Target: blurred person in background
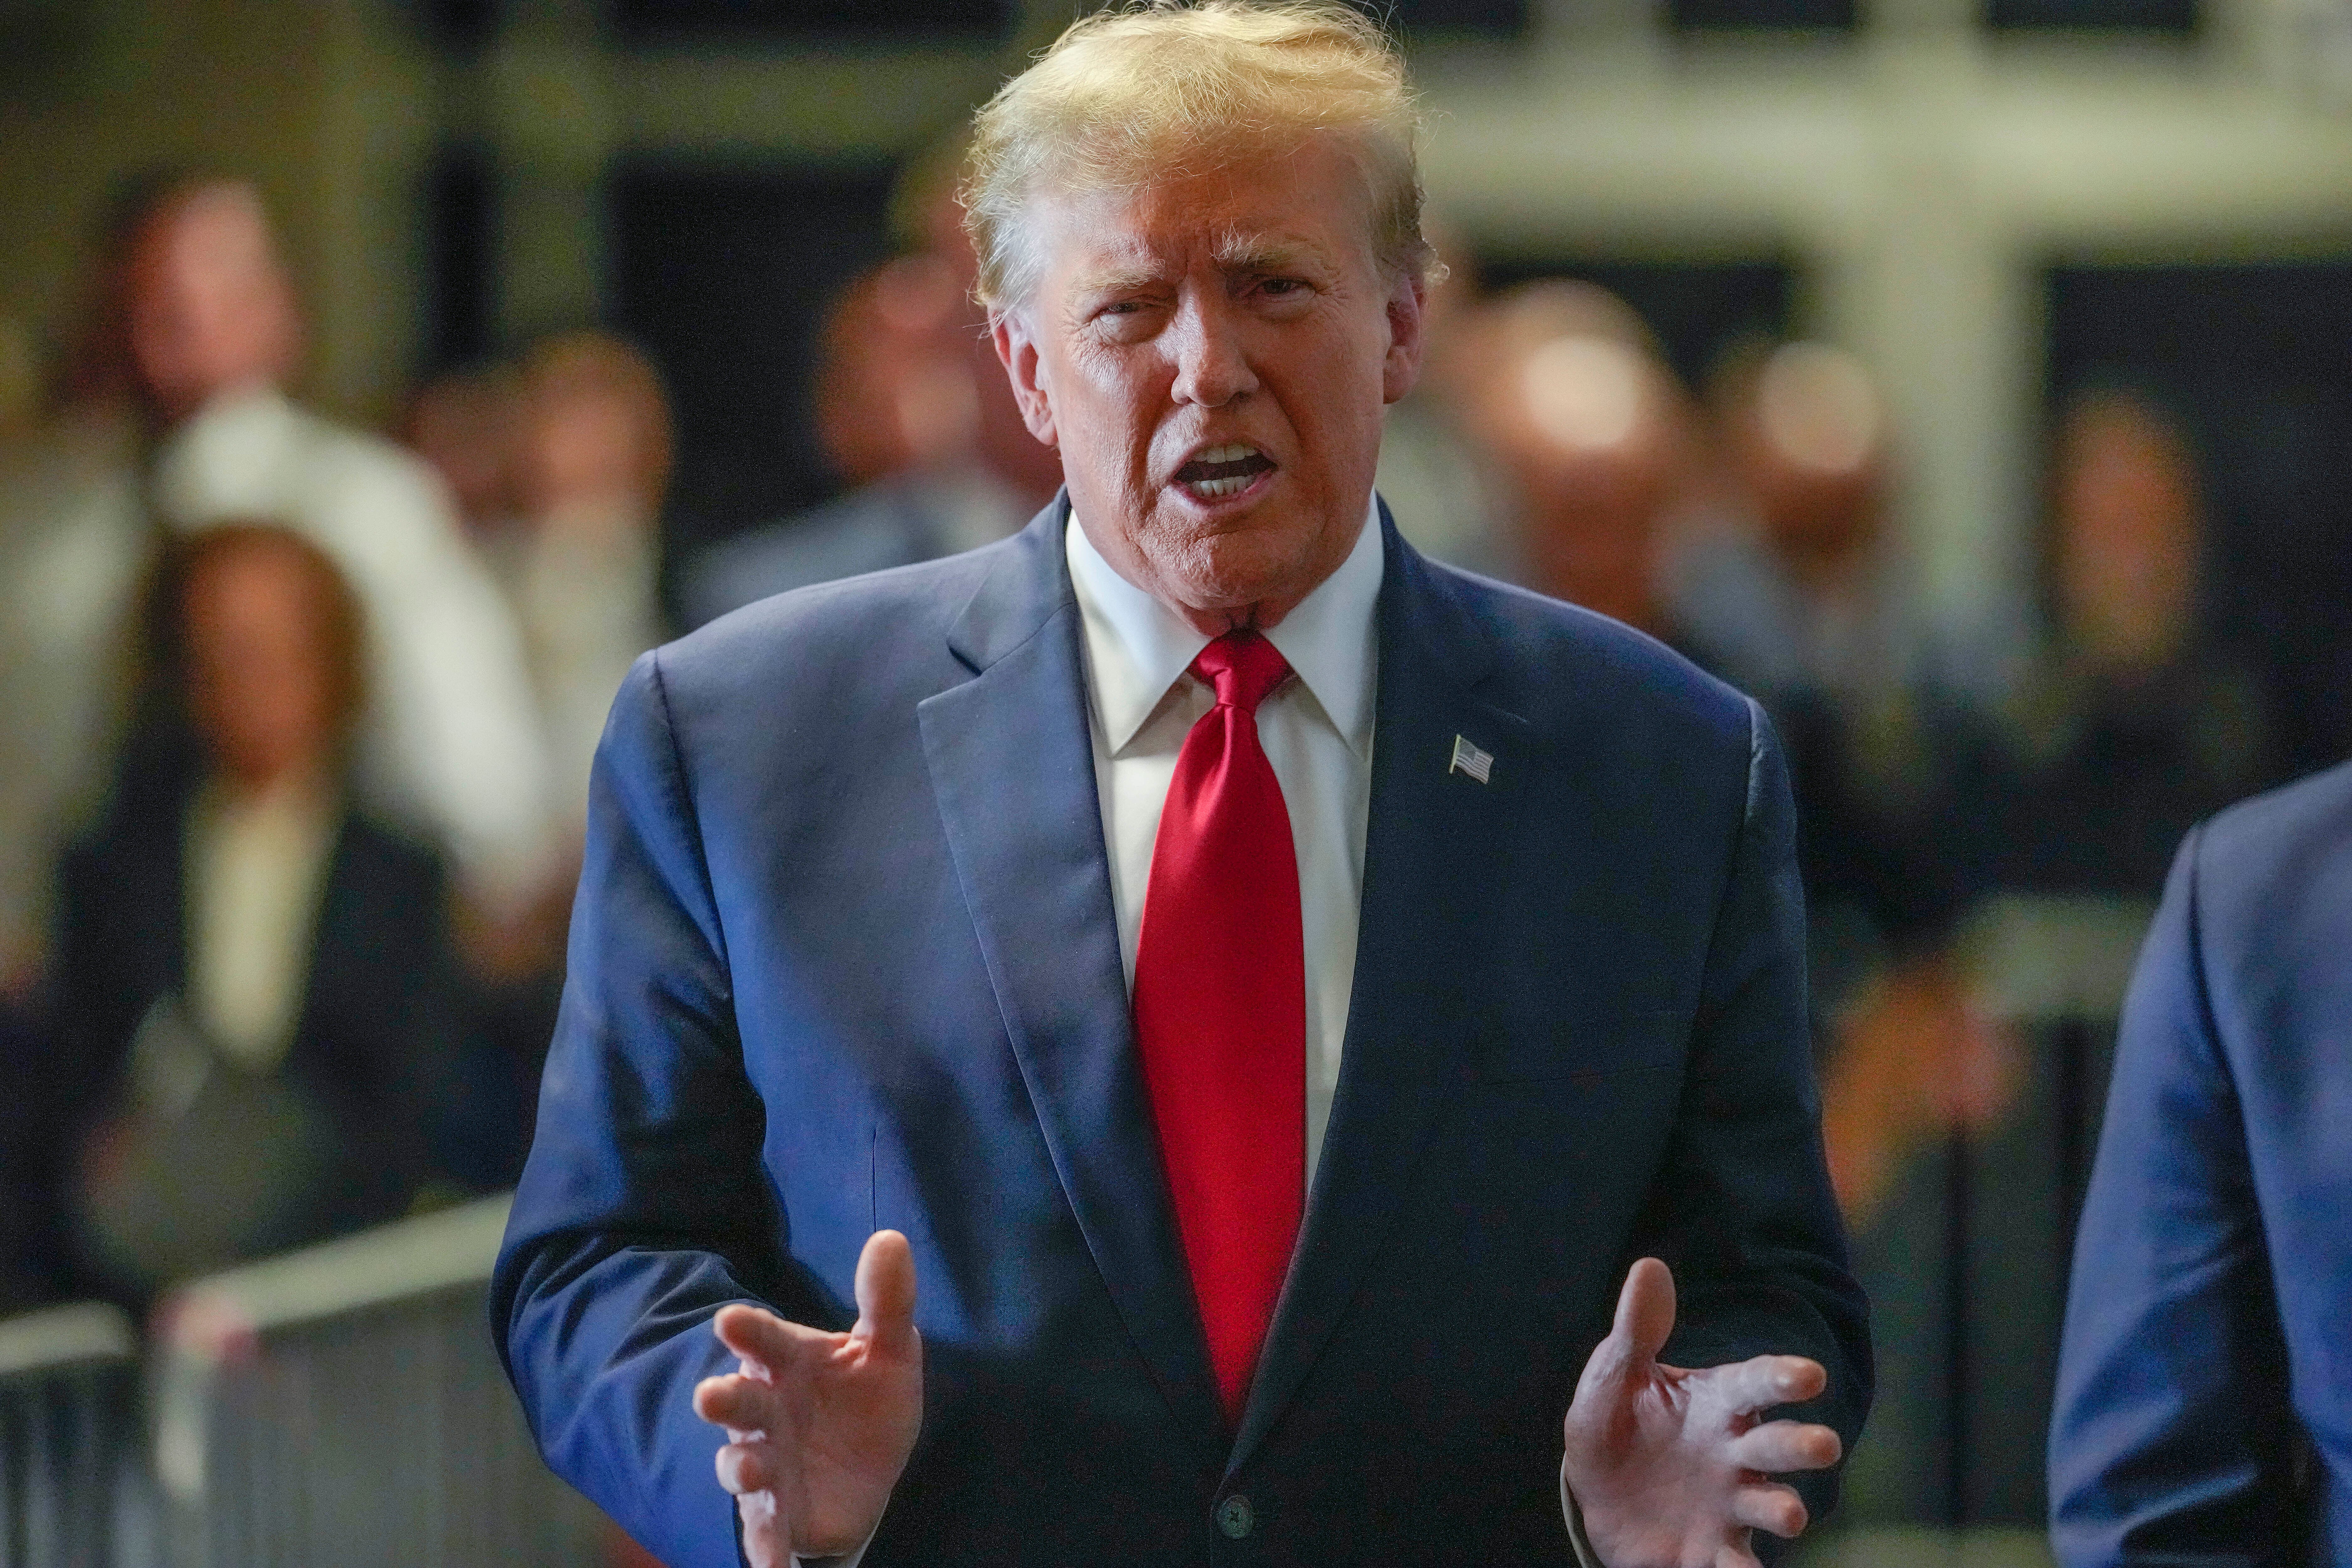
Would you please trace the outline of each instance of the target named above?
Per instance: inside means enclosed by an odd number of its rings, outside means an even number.
[[[1478,380],[1475,324],[1480,296],[1475,262],[1450,226],[1432,217],[1423,226],[1441,260],[1432,276],[1423,319],[1425,345],[1423,377],[1411,393],[1388,408],[1375,487],[1407,540],[1430,558],[1490,575],[1507,575],[1511,562],[1507,509],[1482,447],[1463,427],[1461,414]]]
[[[547,881],[539,898],[500,921],[467,921],[464,943],[483,983],[484,1027],[515,1098],[530,1103],[560,999],[562,945],[572,878],[585,822],[590,762],[611,703],[633,659],[664,634],[657,583],[657,532],[671,466],[674,434],[667,395],[654,365],[629,343],[597,331],[556,332],[535,344],[518,365],[467,368],[430,382],[414,399],[405,429],[414,448],[440,472],[520,626],[551,779],[551,800],[563,873]],[[519,1172],[519,1148],[502,1180]]]
[[[2042,661],[2011,710],[2016,766],[2001,831],[2003,885],[2034,892],[2155,900],[2179,840],[2197,821],[2277,776],[2271,731],[2258,684],[2200,631],[2204,524],[2195,456],[2181,427],[2152,401],[2127,392],[2102,389],[2079,395],[2064,408],[2055,438],[2049,562],[2054,629]]]
[[[1983,785],[1993,744],[1989,725],[1945,687],[1912,607],[1886,519],[1893,448],[1884,402],[1869,372],[1852,355],[1824,343],[1794,342],[1734,356],[1717,378],[1711,398],[1718,437],[1716,482],[1681,525],[1665,570],[1674,618],[1686,652],[1765,704],[1789,748],[1809,903],[1809,967],[1818,1037],[1824,1046],[1825,1132],[1842,1199],[1857,1223],[1877,1209],[1906,1154],[1957,1127],[1985,1128],[2009,1105],[2014,1072],[2013,1045],[1981,1015],[1954,948],[1963,921],[1983,891],[1987,857]]]
[[[517,626],[487,571],[457,531],[447,495],[429,468],[393,445],[329,421],[291,403],[281,389],[299,357],[300,320],[258,195],[242,181],[202,174],[157,184],[119,228],[122,327],[134,390],[153,443],[148,497],[165,527],[184,533],[234,515],[276,516],[317,542],[338,563],[368,609],[372,627],[371,707],[362,728],[363,770],[387,805],[438,837],[454,854],[467,893],[496,922],[527,905],[551,876],[547,769]]]
[[[512,449],[514,495],[520,509],[491,537],[489,555],[520,621],[555,780],[553,796],[568,844],[584,826],[590,762],[614,695],[635,656],[662,639],[656,578],[657,528],[671,467],[672,427],[667,397],[655,367],[635,348],[600,331],[558,333],[533,347],[520,365]]]
[[[688,564],[680,593],[683,614],[695,626],[786,589],[959,553],[1009,536],[1051,499],[1062,479],[1056,453],[1029,434],[1000,368],[971,292],[978,270],[952,194],[963,144],[956,138],[913,162],[897,196],[897,226],[912,249],[853,281],[835,304],[824,331],[815,400],[820,439],[848,494],[712,547]]]
[[[179,1278],[401,1215],[428,1182],[478,1185],[520,1136],[514,1106],[486,1100],[472,1067],[461,985],[446,939],[447,896],[439,857],[365,815],[353,794],[350,747],[363,705],[366,634],[359,600],[320,546],[282,526],[227,520],[174,543],[154,577],[150,697],[100,827],[69,852],[60,876],[54,993],[58,1048],[36,1085],[58,1270],[64,1279],[136,1300]]]
[[[401,428],[402,441],[438,474],[454,507],[457,521],[468,538],[481,541],[511,522],[518,509],[515,450],[521,400],[516,372],[508,364],[488,363],[448,371],[427,381],[411,398]]]
[[[1481,372],[1465,384],[1461,421],[1494,460],[1509,520],[1501,552],[1509,576],[1538,591],[1574,603],[1671,642],[1670,610],[1657,591],[1662,520],[1676,506],[1693,471],[1696,436],[1685,397],[1639,316],[1614,295],[1591,283],[1547,280],[1518,286],[1478,310],[1460,353]]]

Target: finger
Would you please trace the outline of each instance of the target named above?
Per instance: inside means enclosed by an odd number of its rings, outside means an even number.
[[[1742,1531],[1740,1542],[1727,1542],[1717,1549],[1712,1568],[1761,1568],[1760,1562],[1746,1543],[1747,1533]]]
[[[739,1494],[735,1500],[740,1525],[740,1537],[744,1561],[751,1568],[793,1568],[794,1561],[789,1548],[789,1530],[774,1489]]]
[[[1816,1397],[1827,1387],[1827,1374],[1820,1363],[1804,1357],[1767,1355],[1712,1369],[1717,1393],[1735,1413],[1742,1414]]]
[[[916,1278],[910,1246],[905,1237],[895,1229],[874,1232],[862,1250],[856,1275],[855,1292],[860,1313],[852,1338],[868,1342],[876,1352],[894,1358],[910,1355],[915,1340],[913,1319],[916,1293]]]
[[[1765,1423],[1732,1439],[1727,1450],[1730,1460],[1743,1469],[1773,1474],[1827,1468],[1838,1461],[1843,1445],[1836,1432],[1825,1426],[1783,1420]]]
[[[724,1374],[703,1379],[693,1391],[693,1408],[698,1415],[709,1423],[735,1429],[765,1431],[771,1427],[775,1413],[775,1389],[761,1381],[734,1374]]]
[[[1735,1524],[1759,1530],[1785,1539],[1793,1538],[1804,1531],[1810,1516],[1800,1495],[1790,1487],[1776,1483],[1763,1483],[1742,1486],[1734,1492],[1730,1514]]]
[[[1612,1337],[1624,1342],[1639,1362],[1654,1361],[1672,1332],[1675,1317],[1675,1294],[1671,1272],[1665,1264],[1654,1258],[1637,1260],[1629,1270],[1617,1306]]]
[[[720,1485],[730,1493],[738,1496],[771,1489],[777,1478],[774,1451],[769,1445],[762,1443],[724,1445],[716,1454],[715,1466]]]
[[[803,1353],[805,1341],[824,1338],[816,1331],[789,1321],[762,1309],[739,1303],[722,1307],[713,1319],[714,1331],[725,1347],[748,1363],[746,1370],[780,1371]]]

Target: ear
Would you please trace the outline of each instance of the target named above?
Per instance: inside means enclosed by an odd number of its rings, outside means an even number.
[[[1390,340],[1383,363],[1383,401],[1393,405],[1411,392],[1420,374],[1425,343],[1427,284],[1418,273],[1398,275],[1392,281],[1385,306]]]
[[[1025,426],[1038,441],[1049,447],[1058,447],[1048,384],[1043,374],[1041,359],[1027,314],[1015,309],[992,317],[990,325],[992,340],[1009,379]]]

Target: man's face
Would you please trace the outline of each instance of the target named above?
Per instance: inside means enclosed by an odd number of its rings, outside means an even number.
[[[289,291],[277,259],[265,218],[250,194],[230,185],[196,192],[158,218],[134,251],[130,277],[130,329],[132,352],[142,383],[169,414],[185,414],[223,391],[276,381],[289,369],[299,334]]]
[[[1205,631],[1274,624],[1346,559],[1364,520],[1381,439],[1383,406],[1409,392],[1419,368],[1423,289],[1417,279],[1391,279],[1372,256],[1365,184],[1346,152],[1320,137],[1290,153],[1252,157],[1125,194],[1040,196],[1029,216],[1045,266],[1033,296],[997,323],[995,337],[1032,433],[1058,448],[1074,510],[1093,544],[1118,571]]]

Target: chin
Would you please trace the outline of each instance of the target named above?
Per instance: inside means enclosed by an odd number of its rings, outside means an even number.
[[[1244,611],[1268,601],[1299,597],[1313,584],[1301,583],[1314,556],[1310,546],[1291,536],[1266,531],[1239,531],[1206,535],[1189,542],[1161,559],[1160,568],[1186,603],[1195,609]]]

